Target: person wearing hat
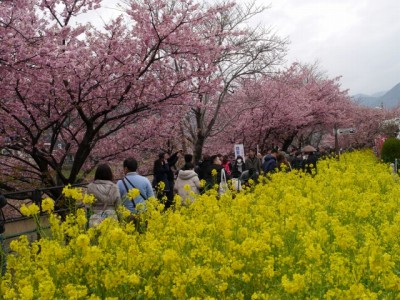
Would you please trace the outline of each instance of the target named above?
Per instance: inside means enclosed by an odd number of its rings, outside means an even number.
[[[308,145],[304,147],[302,151],[304,153],[312,154],[313,153],[317,151],[313,146],[309,145]]]
[[[310,174],[311,175],[315,175],[317,172],[317,164],[318,156],[316,155],[316,151],[317,151],[313,146],[309,145],[306,145],[302,150],[303,158],[303,162],[302,167],[303,171]]]

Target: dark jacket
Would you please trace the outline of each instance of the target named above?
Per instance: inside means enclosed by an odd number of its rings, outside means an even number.
[[[303,165],[303,161],[302,157],[298,156],[292,156],[289,158],[289,162],[291,165],[292,169],[294,169],[298,170],[302,169]]]
[[[277,161],[275,157],[271,155],[267,155],[266,157],[265,155],[263,166],[263,170],[265,174],[269,173],[274,172],[274,171],[277,166]]]
[[[316,154],[309,154],[306,159],[303,159],[303,162],[302,167],[304,172],[314,175],[314,174],[311,173],[315,173],[316,175],[317,169],[317,162],[318,158]]]
[[[159,159],[155,161],[154,166],[153,172],[154,174],[153,187],[156,187],[159,182],[164,182],[165,186],[165,191],[170,191],[172,187],[173,189],[173,174],[167,162],[166,164],[162,159]]]
[[[206,180],[206,184],[209,188],[213,186],[215,184],[219,184],[221,181],[221,170],[224,168],[220,165],[214,164],[210,164],[207,168],[205,180]],[[215,169],[217,171],[217,175],[215,176],[212,175],[212,171]]]
[[[246,166],[244,162],[243,162],[240,164],[237,163],[237,161],[235,161],[232,163],[232,167],[231,176],[233,178],[239,178],[244,171],[246,171]]]
[[[174,171],[179,171],[176,166],[176,162],[177,163],[179,159],[178,155],[179,151],[173,154],[167,159],[169,167],[170,167],[172,176],[173,177]],[[172,178],[173,181],[174,178]]]
[[[200,180],[205,180],[207,176],[208,167],[212,164],[211,163],[210,159],[206,159],[199,163],[195,171],[197,172]]]
[[[258,157],[254,157],[252,158],[248,157],[245,162],[246,168],[248,170],[253,169],[257,172],[260,173],[261,169],[261,165],[260,160]]]

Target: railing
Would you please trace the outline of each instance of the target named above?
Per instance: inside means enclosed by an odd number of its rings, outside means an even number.
[[[4,193],[0,195],[6,199],[19,200],[21,201],[30,200],[41,208],[41,202],[45,194],[51,197],[50,191],[59,190],[60,196],[62,189],[67,185],[59,185],[61,186],[46,187],[27,190],[17,191]],[[7,201],[5,205],[1,206],[1,201],[0,204],[0,209],[6,205],[10,206],[13,210],[18,212],[22,216],[17,218],[7,218],[4,223],[9,223],[15,221],[17,221],[24,218],[17,207]],[[90,183],[86,182],[85,183],[73,184],[69,185],[72,187],[85,187]],[[151,182],[150,178],[154,175],[150,173],[151,174],[147,174],[141,175],[149,178],[150,182]],[[60,199],[54,199],[56,202]],[[1,215],[0,217],[0,223],[1,221]],[[0,234],[1,232],[1,226],[0,228]]]
[[[30,200],[41,208],[41,203],[44,195],[52,195],[48,192],[59,190],[59,194],[61,195],[62,189],[66,186],[64,185],[61,186],[47,187],[28,190],[19,191],[4,193],[2,196],[6,199],[21,201]],[[4,220],[6,224],[23,219],[24,219],[19,209],[15,206],[7,201],[4,206],[10,206],[14,210],[18,212],[21,216],[17,218],[7,218]],[[87,183],[82,183],[80,184],[76,184],[70,185],[73,187],[83,187],[87,186]],[[55,199],[56,203],[59,199]]]
[[[47,187],[4,193],[0,197],[0,234],[4,233],[6,225],[11,223],[16,222],[23,220],[29,219],[21,214],[19,208],[7,201],[7,199],[24,201],[29,200],[41,207],[41,203],[44,195],[51,196],[51,191],[59,191],[59,195],[61,196],[62,190],[66,185],[61,185],[59,186]],[[9,206],[11,210],[15,211],[20,215],[17,217],[5,217],[3,213],[3,208]],[[79,184],[71,184],[71,187],[86,187],[89,183],[81,183]],[[152,174],[141,175],[147,177],[151,180]],[[59,209],[55,211],[59,213],[66,209],[59,208]],[[9,236],[5,235],[0,238],[7,239]],[[56,203],[60,198],[54,199]],[[23,231],[20,235],[24,234]]]
[[[17,238],[22,235],[27,235],[32,241],[38,238],[36,227],[36,225],[31,217],[27,217],[22,215],[18,207],[10,203],[7,199],[19,201],[23,201],[30,200],[41,208],[41,203],[44,195],[51,196],[51,192],[58,190],[59,198],[55,199],[56,206],[62,195],[62,190],[66,185],[62,185],[60,186],[48,187],[4,193],[0,195],[0,243],[1,248],[0,252],[1,268],[4,275],[5,265],[5,257],[9,250],[9,244],[12,240]],[[3,209],[8,206],[12,208],[11,209],[18,212],[19,216],[17,217],[6,217],[3,212]],[[71,187],[86,187],[89,183],[81,183],[79,184],[71,184]],[[68,209],[66,208],[59,208],[54,211],[57,213],[62,213]],[[145,177],[150,177],[154,174],[146,174]]]
[[[23,201],[30,200],[41,208],[41,203],[44,195],[50,195],[50,191],[59,190],[60,196],[64,186],[54,186],[56,187],[39,188],[35,189],[11,192],[0,195],[0,238],[1,254],[0,252],[1,268],[2,274],[4,274],[6,265],[6,255],[10,252],[9,245],[11,241],[23,235],[27,235],[30,240],[36,240],[38,236],[36,225],[31,217],[27,217],[22,215],[18,207],[17,207],[6,200],[10,199],[18,201]],[[8,206],[19,213],[19,217],[6,217],[4,214],[3,209]],[[83,187],[88,184],[84,183],[72,185],[70,186],[77,187]],[[64,209],[59,209],[55,212],[61,213]],[[56,201],[60,199],[56,199]]]

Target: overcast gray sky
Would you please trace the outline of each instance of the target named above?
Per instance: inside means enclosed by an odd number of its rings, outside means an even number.
[[[267,26],[272,26],[280,36],[288,36],[291,42],[287,58],[289,62],[298,61],[305,63],[311,63],[318,61],[321,69],[330,77],[342,76],[341,82],[343,88],[350,89],[350,95],[360,93],[371,94],[382,91],[388,90],[400,82],[400,0],[268,0],[272,7],[265,12],[259,20]]]
[[[388,90],[400,82],[400,0],[256,0],[260,4],[272,6],[254,20],[254,24],[260,22],[267,27],[271,26],[278,35],[289,38],[291,42],[287,58],[288,64],[297,61],[311,64],[318,61],[320,69],[330,77],[342,76],[341,82],[343,89],[350,89],[350,95],[361,93],[370,94]],[[104,0],[103,9],[96,13],[98,19],[100,15],[105,20],[119,13],[109,7],[114,7],[118,0]],[[239,3],[247,2],[251,0],[235,0]]]

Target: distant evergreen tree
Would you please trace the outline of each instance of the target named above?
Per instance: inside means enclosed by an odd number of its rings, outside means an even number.
[[[384,143],[381,156],[383,161],[386,162],[394,162],[396,158],[400,160],[400,140],[396,138],[388,138]]]

